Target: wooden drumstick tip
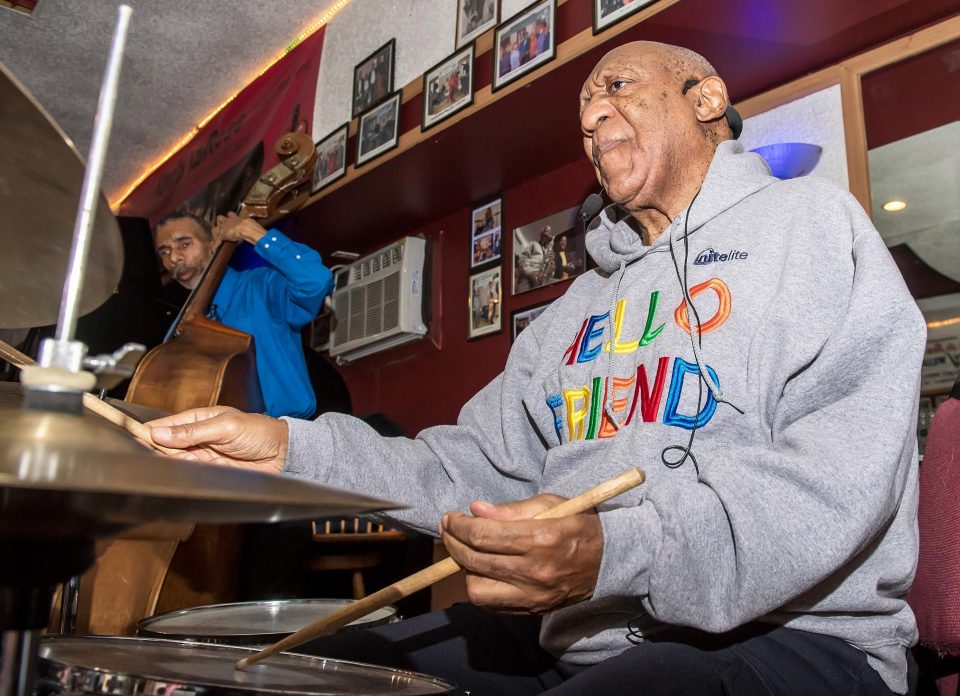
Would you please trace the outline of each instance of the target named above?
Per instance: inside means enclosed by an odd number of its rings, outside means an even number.
[[[318,620],[260,651],[236,662],[235,669],[242,671],[252,664],[288,649],[294,648],[316,638],[333,632],[354,620],[433,584],[459,571],[460,567],[453,558],[448,557],[436,563],[331,614]],[[584,512],[643,483],[646,476],[641,468],[637,467],[628,470],[575,497],[537,514],[533,519],[554,519]]]

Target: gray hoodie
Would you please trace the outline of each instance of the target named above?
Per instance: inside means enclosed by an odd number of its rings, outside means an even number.
[[[634,627],[633,641],[679,624],[719,633],[755,620],[842,638],[862,650],[893,691],[906,691],[906,648],[917,640],[914,618],[905,601],[916,563],[917,456],[915,426],[925,325],[881,239],[855,198],[824,181],[810,178],[782,182],[771,176],[760,158],[728,140],[719,146],[699,195],[649,247],[613,207],[603,211],[588,234],[587,247],[600,268],[582,275],[515,342],[504,371],[465,405],[456,425],[427,428],[414,439],[382,438],[354,418],[330,413],[312,422],[290,420],[290,448],[284,471],[408,503],[395,517],[432,534],[443,511],[465,510],[471,500],[508,501],[546,491],[572,496],[634,465],[646,470],[647,483],[602,507],[603,558],[593,599],[549,614],[542,625],[541,645],[570,662],[593,664],[629,648],[627,622]],[[693,433],[692,455],[679,463]]]

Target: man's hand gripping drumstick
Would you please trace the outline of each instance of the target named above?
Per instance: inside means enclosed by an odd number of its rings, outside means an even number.
[[[593,590],[602,554],[602,531],[596,514],[585,514],[599,504],[644,482],[642,470],[635,468],[568,501],[552,494],[541,494],[525,500],[496,505],[478,500],[470,505],[473,516],[455,512],[444,514],[440,529],[451,557],[330,615],[237,664],[239,670],[266,657],[318,637],[453,574],[462,567],[467,571],[468,593],[472,602],[491,609],[540,613],[589,598]],[[182,457],[275,473],[280,472],[286,459],[288,432],[284,421],[222,407],[197,409],[149,423],[154,441],[186,450]],[[544,520],[552,520],[545,529]]]
[[[355,620],[452,575],[461,569],[453,558],[447,558],[442,561],[399,581],[309,625],[259,652],[238,661],[235,668],[241,670],[276,653],[296,647],[315,638],[329,634]],[[586,512],[597,505],[639,485],[644,481],[644,473],[640,468],[633,468],[605,482],[586,492],[539,513],[533,519],[557,519]]]

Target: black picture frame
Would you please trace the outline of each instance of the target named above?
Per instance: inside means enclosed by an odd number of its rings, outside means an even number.
[[[468,316],[467,339],[472,340],[502,332],[503,283],[502,270],[500,265],[468,275]],[[490,288],[493,281],[494,287]],[[491,314],[495,317],[492,321]]]
[[[511,343],[515,341],[519,333],[532,321],[544,311],[553,303],[554,299],[549,300],[515,310],[511,312]],[[518,321],[524,321],[528,322],[518,329]]]
[[[456,36],[455,44],[458,49],[463,47],[498,24],[500,12],[500,0],[458,0],[457,5]],[[475,24],[464,22],[466,12],[471,9],[471,5],[476,5],[480,10],[480,16]],[[492,8],[492,14],[484,20],[484,18]]]
[[[657,0],[591,0],[593,8],[593,35],[596,35],[634,14],[640,10],[654,4]]]
[[[495,92],[517,79],[536,70],[556,58],[556,0],[537,0],[497,26],[494,35],[492,55],[493,59],[493,70],[490,91]],[[538,24],[542,20],[547,26],[547,36],[544,46],[540,47],[539,34],[535,35],[535,41],[527,44],[527,49],[522,48],[524,35],[530,24]],[[536,52],[524,61],[531,49]],[[517,48],[515,57],[512,47],[515,43]],[[505,46],[508,50],[504,53]]]
[[[503,231],[504,213],[502,196],[501,195],[471,209],[469,225],[471,241],[470,252],[470,270],[474,271],[502,262],[504,237]]]
[[[340,178],[346,174],[347,164],[347,150],[349,135],[349,123],[347,122],[332,131],[315,143],[315,150],[317,158],[311,183],[311,195],[316,193]]]
[[[352,99],[351,118],[354,118],[378,105],[389,98],[394,89],[395,48],[396,44],[395,39],[391,39],[355,66],[352,90]]]
[[[474,76],[475,44],[472,43],[447,57],[425,72],[423,76],[422,96],[421,132],[425,131],[474,103]],[[451,100],[444,108],[433,111],[434,106],[438,107],[448,100],[451,93],[456,93],[456,98]],[[456,73],[454,82],[454,69]]]
[[[357,147],[355,164],[357,168],[391,150],[397,146],[399,139],[399,123],[401,100],[401,91],[396,91],[388,99],[360,115],[357,132]],[[377,121],[381,123],[380,127],[387,132],[379,134],[373,133],[365,129],[376,127]]]

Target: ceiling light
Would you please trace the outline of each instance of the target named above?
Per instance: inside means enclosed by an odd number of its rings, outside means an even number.
[[[891,212],[896,212],[904,210],[907,206],[906,202],[899,200],[891,200],[882,205],[884,211]]]

